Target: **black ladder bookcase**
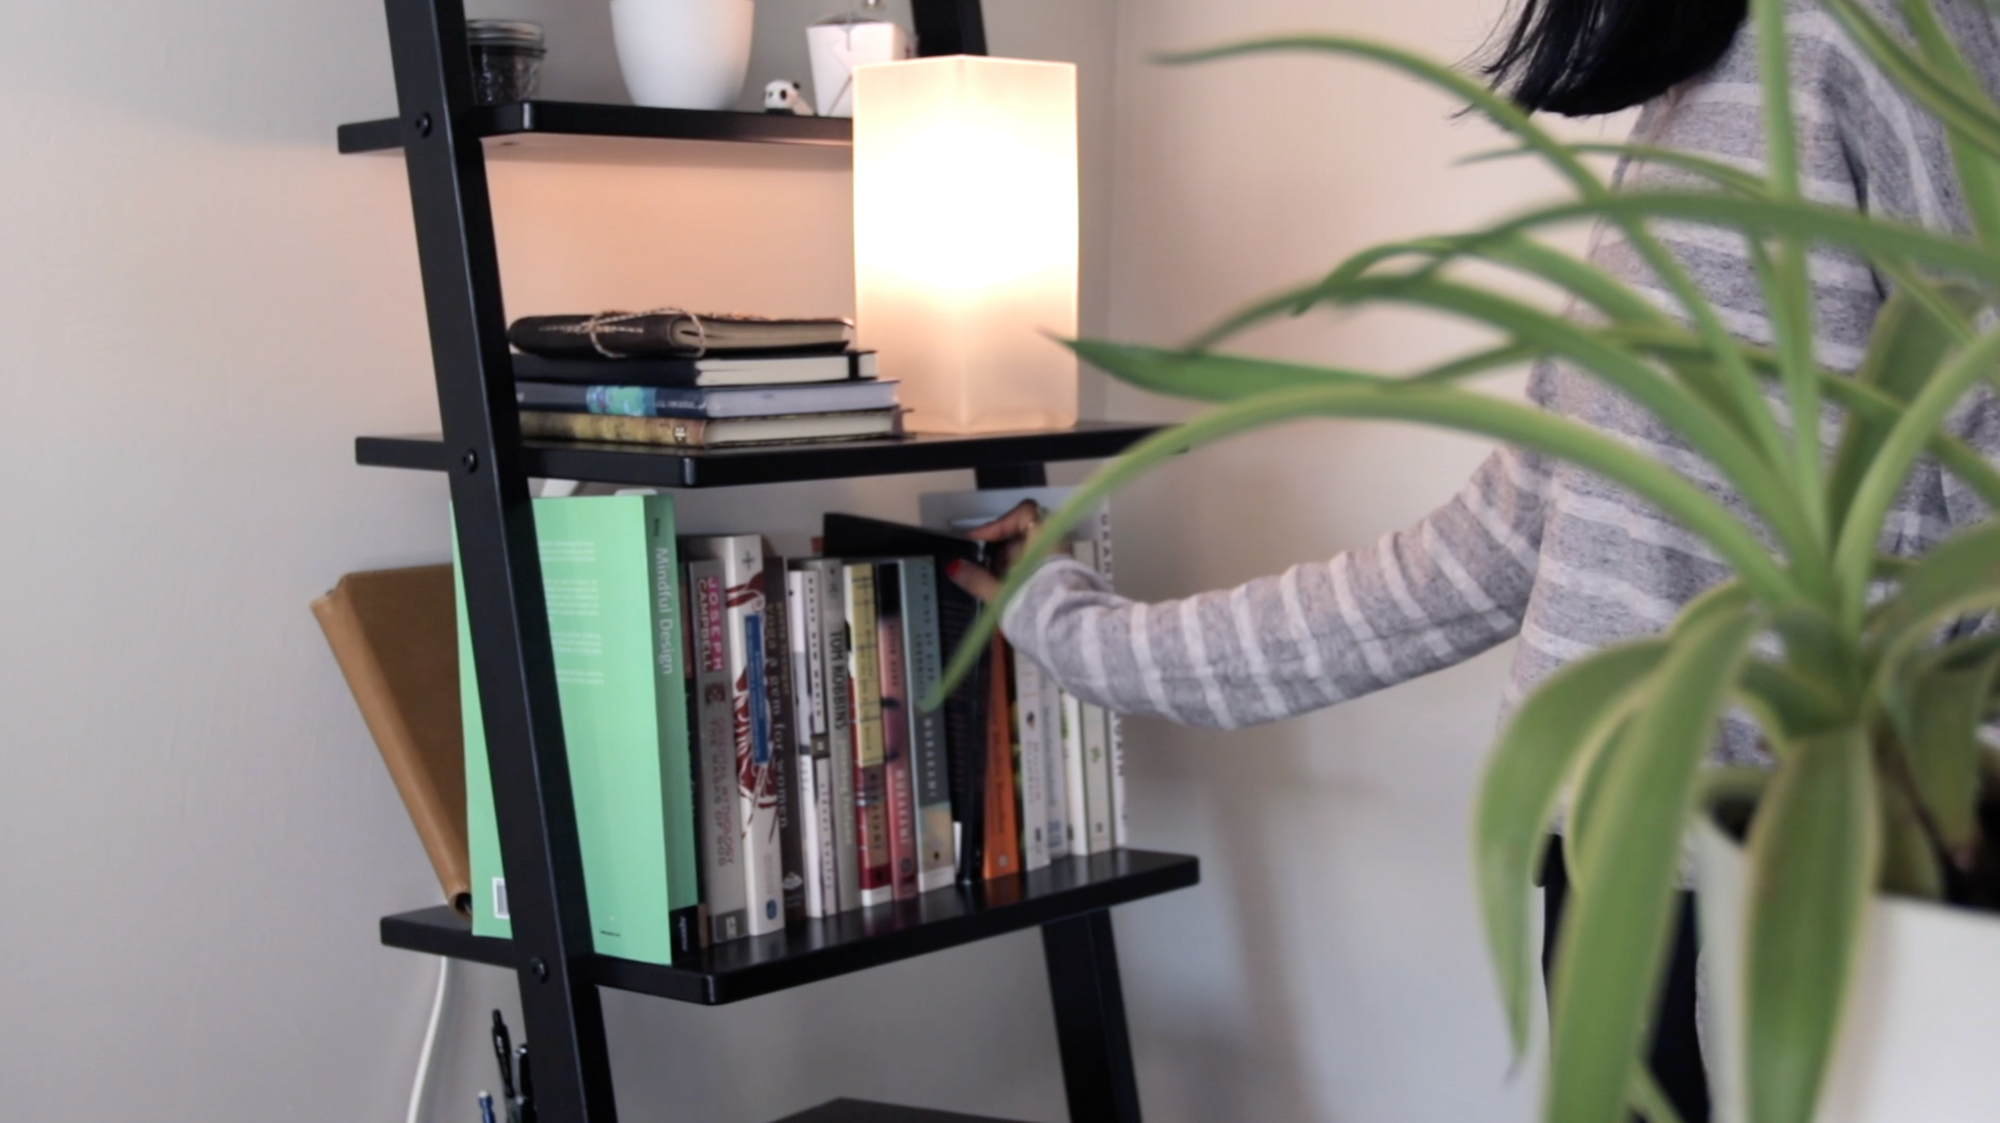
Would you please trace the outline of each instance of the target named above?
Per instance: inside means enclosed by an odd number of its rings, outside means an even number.
[[[711,1006],[729,1003],[1031,927],[1041,927],[1071,1123],[1140,1123],[1109,908],[1197,883],[1195,858],[1126,849],[1065,861],[1023,876],[954,887],[909,901],[793,926],[782,934],[718,945],[693,963],[662,967],[594,955],[527,480],[546,476],[679,489],[970,469],[981,488],[1040,484],[1046,463],[1113,456],[1152,431],[1148,426],[1089,423],[1067,431],[702,452],[522,440],[516,415],[486,168],[488,158],[583,159],[657,142],[690,141],[847,145],[852,127],[844,120],[549,102],[475,106],[461,0],[386,0],[400,115],[339,129],[341,152],[403,152],[409,177],[443,435],[359,438],[356,458],[361,464],[448,473],[509,887],[513,940],[477,939],[460,917],[441,906],[383,919],[380,937],[389,946],[497,965],[517,972],[528,1040],[533,1043],[539,1117],[547,1123],[612,1123],[617,1118],[598,988],[610,987]],[[985,53],[979,0],[913,0],[925,54]],[[967,1117],[840,1100],[793,1118],[799,1123],[979,1123]]]

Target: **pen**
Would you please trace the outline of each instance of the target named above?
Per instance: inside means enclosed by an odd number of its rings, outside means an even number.
[[[536,1123],[536,1112],[533,1100],[534,1095],[528,1046],[524,1044],[517,1048],[518,1085],[520,1112],[520,1123]]]
[[[515,1090],[512,1072],[512,1051],[509,1032],[502,1013],[498,1008],[492,1011],[493,1043],[500,1074],[502,1092],[504,1101],[511,1104],[515,1096]]]
[[[478,1095],[478,1101],[481,1117],[481,1123],[496,1123],[491,1095],[483,1090]]]

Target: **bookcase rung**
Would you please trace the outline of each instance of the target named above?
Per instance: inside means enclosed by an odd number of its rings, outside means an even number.
[[[679,489],[691,489],[990,468],[1103,459],[1115,456],[1161,429],[1159,425],[1113,422],[1084,422],[1065,430],[962,436],[918,435],[898,439],[759,446],[705,450],[530,440],[523,445],[524,468],[528,476]],[[357,438],[356,459],[361,465],[442,472],[456,469],[461,459],[436,435]]]
[[[1059,859],[1046,869],[972,885],[960,885],[906,901],[793,925],[785,933],[715,945],[697,963],[668,967],[598,956],[589,957],[584,976],[597,985],[702,1005],[724,1005],[1109,908],[1195,885],[1199,883],[1199,861],[1187,856],[1128,849],[1082,858]],[[443,906],[383,918],[380,938],[388,946],[513,968],[517,965],[514,945],[508,940],[472,936],[468,921]]]

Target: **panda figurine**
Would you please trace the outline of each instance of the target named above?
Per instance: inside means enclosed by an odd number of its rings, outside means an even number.
[[[765,108],[767,113],[786,114],[801,116],[816,116],[815,110],[808,102],[799,83],[788,80],[775,80],[767,85],[765,93]]]

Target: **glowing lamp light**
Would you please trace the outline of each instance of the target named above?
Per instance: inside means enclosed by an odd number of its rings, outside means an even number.
[[[969,433],[1073,427],[1078,415],[1078,369],[1076,357],[1049,337],[1077,335],[1079,211],[1076,72],[1074,65],[958,56],[864,66],[855,70],[854,173],[858,329],[861,346],[879,351],[883,377],[898,379],[908,427],[916,432]]]

